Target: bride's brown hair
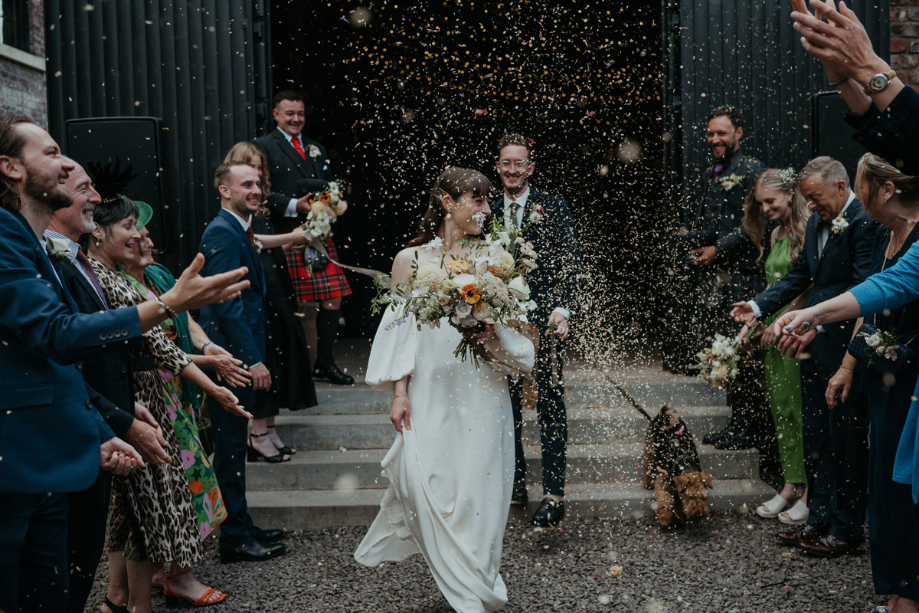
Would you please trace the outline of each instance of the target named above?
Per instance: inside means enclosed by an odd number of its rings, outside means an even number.
[[[449,196],[456,201],[467,192],[472,191],[475,198],[480,198],[488,195],[492,187],[491,181],[482,173],[474,170],[455,167],[447,167],[438,178],[430,192],[428,208],[421,221],[418,234],[406,246],[411,247],[426,244],[435,238],[436,234],[446,217],[446,212],[442,202],[443,196]]]

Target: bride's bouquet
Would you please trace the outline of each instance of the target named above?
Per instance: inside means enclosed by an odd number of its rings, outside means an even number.
[[[740,354],[742,342],[734,338],[726,337],[720,334],[716,334],[712,346],[698,353],[699,362],[698,366],[700,370],[698,377],[717,389],[724,389],[730,385],[738,375]]]
[[[337,180],[329,182],[322,190],[315,191],[310,195],[309,200],[311,209],[307,216],[307,228],[310,234],[320,241],[325,241],[331,232],[331,226],[336,222],[338,218],[346,212],[348,205],[341,195],[345,187],[344,181]]]
[[[409,282],[380,293],[373,303],[374,314],[391,305],[402,315],[390,326],[401,325],[414,313],[419,330],[422,323],[437,328],[444,318],[463,335],[454,353],[464,361],[470,357],[478,367],[479,361],[491,359],[483,345],[476,341],[475,334],[485,330],[486,325],[518,326],[521,315],[536,308],[525,280],[525,274],[536,268],[536,253],[531,243],[525,241],[513,230],[493,222],[481,241],[463,241],[471,251],[463,257],[442,252],[442,239],[437,237],[419,250],[412,265],[413,274]],[[484,214],[478,222],[484,224]]]

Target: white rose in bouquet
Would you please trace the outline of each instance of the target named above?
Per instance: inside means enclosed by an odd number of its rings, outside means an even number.
[[[493,324],[494,322],[492,318],[494,314],[494,309],[486,303],[481,303],[481,306],[477,309],[473,311],[473,317],[478,321]]]
[[[530,296],[530,291],[526,282],[522,276],[518,276],[511,280],[508,287],[512,294],[520,300],[525,301],[529,300]]]
[[[868,346],[873,348],[878,347],[882,342],[881,334],[875,333],[865,337],[865,341]]]
[[[460,289],[471,284],[475,285],[475,277],[470,274],[460,274],[446,281],[444,285],[452,289]]]

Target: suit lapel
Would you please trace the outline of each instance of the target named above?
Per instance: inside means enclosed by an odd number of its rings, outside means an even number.
[[[218,213],[218,216],[223,218],[240,237],[242,240],[244,249],[248,256],[251,262],[251,270],[255,273],[254,277],[257,279],[260,289],[264,287],[264,272],[263,272],[260,259],[248,235],[239,222],[230,212],[222,208]]]
[[[276,129],[274,134],[279,146],[284,153],[294,164],[299,171],[305,178],[309,178],[309,172],[307,166],[307,161],[302,158],[296,150],[291,142],[288,142],[286,137],[280,129]]]
[[[77,268],[78,264],[76,264],[69,259],[63,261],[56,267],[61,275],[66,286],[69,279],[73,279],[73,282],[77,284],[82,293],[88,296],[97,310],[106,310],[107,306],[102,302],[95,288],[91,285]]]
[[[827,241],[818,263],[818,267],[822,264],[828,253],[839,241],[842,236],[848,229],[844,230],[838,234],[834,234],[831,227]],[[861,203],[857,200],[853,200],[840,217],[851,224],[851,220],[861,212]]]

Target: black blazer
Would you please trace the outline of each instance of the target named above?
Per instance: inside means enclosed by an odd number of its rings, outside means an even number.
[[[537,253],[537,268],[526,275],[532,298],[536,303],[537,309],[529,314],[529,321],[542,330],[547,324],[549,315],[557,306],[569,310],[574,318],[577,309],[578,287],[578,276],[580,272],[580,259],[575,226],[566,200],[538,192],[531,187],[526,204],[523,224],[524,238],[532,243]],[[503,223],[505,199],[503,195],[493,203],[493,215]],[[530,223],[527,217],[535,208],[541,212],[542,217],[538,222]]]
[[[250,281],[250,286],[242,291],[239,298],[206,306],[201,309],[198,322],[211,340],[225,348],[246,365],[254,365],[265,361],[267,314],[265,302],[266,290],[265,277],[260,258],[239,221],[225,209],[221,209],[204,231],[199,250],[207,258],[200,275],[208,277],[244,266],[248,267],[248,272],[242,279]]]
[[[860,202],[854,199],[842,217],[850,223],[844,231],[836,235],[831,232],[824,249],[822,256],[818,258],[818,239],[817,234],[820,217],[814,213],[808,221],[804,244],[794,268],[784,277],[754,299],[764,318],[778,311],[813,284],[807,303],[808,307],[835,297],[862,282],[871,274],[874,239],[878,224],[868,216]],[[852,331],[854,319],[823,325],[825,333],[836,340],[847,343]]]
[[[696,193],[690,202],[691,209],[684,223],[689,230],[687,241],[694,247],[700,247],[714,245],[716,249],[716,266],[720,269],[748,275],[762,275],[762,266],[755,263],[760,254],[742,227],[744,212],[743,207],[746,196],[753,187],[757,178],[767,167],[756,158],[744,155],[743,150],[739,149],[721,175],[721,179],[736,175],[742,178],[741,183],[727,191],[721,181],[713,178],[714,167],[710,166],[705,170]]]
[[[82,361],[82,367],[84,379],[89,387],[109,402],[94,402],[97,409],[116,435],[122,437],[134,421],[134,393],[130,354],[130,348],[137,348],[137,342],[129,345],[119,344]],[[108,309],[71,259],[52,258],[52,262],[57,270],[63,283],[76,303],[80,312],[90,314]]]
[[[299,215],[295,218],[283,217],[291,198],[299,198],[310,192],[321,189],[334,178],[326,150],[321,144],[302,135],[303,147],[307,155],[305,161],[288,141],[280,129],[275,129],[270,133],[253,141],[265,154],[270,170],[272,193],[268,196],[267,203],[270,213],[270,219],[279,233],[289,232],[305,220],[305,215]],[[317,147],[320,153],[317,157],[311,157],[310,146]]]
[[[919,108],[919,93],[907,85],[895,98],[882,114],[873,102],[868,112],[858,117],[848,110],[845,119],[856,131],[852,137],[871,152],[887,160],[907,174],[919,176]]]

